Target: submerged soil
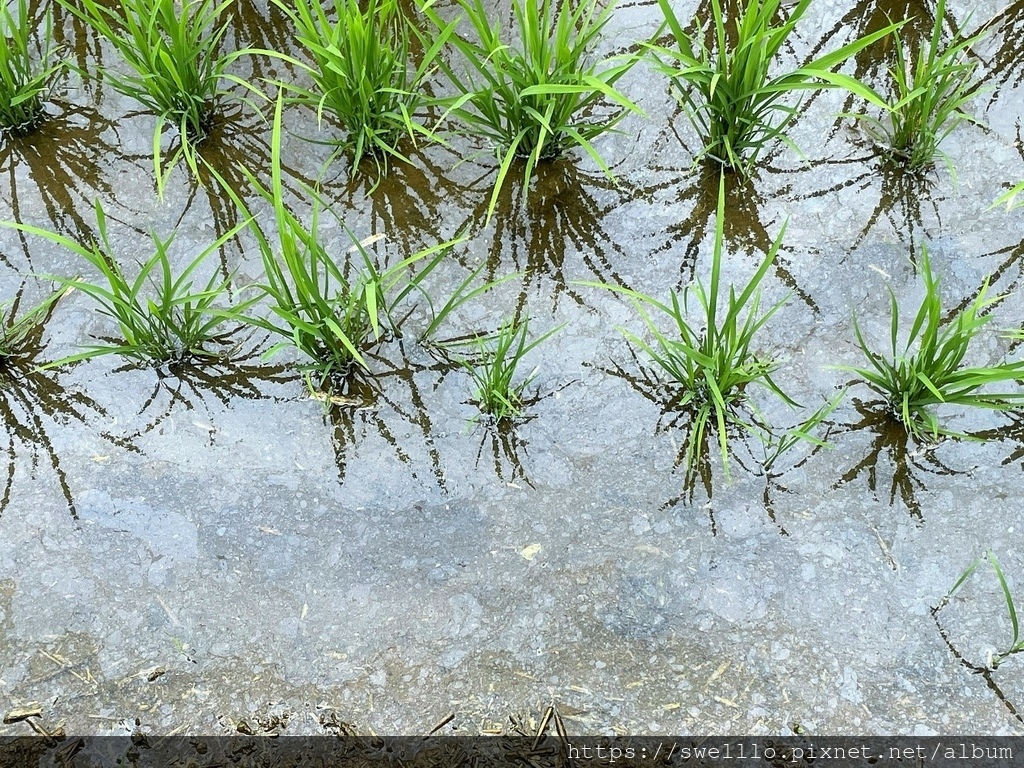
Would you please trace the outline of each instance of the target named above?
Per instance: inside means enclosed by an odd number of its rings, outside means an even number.
[[[854,385],[825,428],[829,448],[797,447],[767,474],[761,445],[737,440],[729,481],[718,460],[691,486],[677,462],[686,434],[618,329],[644,332],[632,305],[585,282],[618,283],[660,298],[708,272],[718,177],[693,167],[696,138],[659,79],[642,65],[621,84],[648,112],[597,143],[616,174],[613,184],[581,154],[542,168],[525,203],[514,184],[486,222],[494,159],[467,140],[422,149],[374,188],[339,160],[320,174],[330,149],[305,141],[319,131],[314,115],[288,112],[283,170],[297,210],[308,211],[300,184],[320,181],[333,210],[359,239],[382,234],[375,253],[393,260],[466,231],[467,238],[427,283],[431,295],[444,297],[481,264],[486,279],[519,274],[450,319],[448,336],[494,328],[516,312],[529,314],[534,332],[565,327],[528,357],[539,370],[527,419],[500,433],[476,418],[469,376],[415,342],[430,317],[424,300],[412,309],[403,339],[383,344],[370,362],[377,374],[353,404],[327,406],[310,396],[290,352],[263,361],[266,340],[254,334],[224,364],[170,375],[107,357],[40,373],[27,363],[0,386],[10,468],[0,518],[0,694],[14,705],[40,701],[45,725],[82,733],[234,731],[321,732],[342,721],[375,733],[420,733],[454,713],[444,732],[475,733],[527,721],[553,702],[577,733],[1021,733],[1024,673],[1014,657],[993,673],[974,672],[1013,637],[994,574],[981,570],[942,611],[932,611],[970,562],[991,548],[1014,585],[1024,578],[1021,417],[944,412],[950,426],[990,438],[917,445],[879,416],[872,391]],[[745,282],[785,225],[780,254],[765,284],[764,304],[789,297],[762,336],[763,351],[783,361],[776,381],[799,402],[815,409],[851,380],[837,365],[861,365],[851,315],[878,349],[888,342],[890,285],[902,307],[915,307],[922,290],[911,258],[927,244],[947,309],[968,305],[987,282],[1001,300],[971,362],[988,363],[1017,350],[994,330],[1024,326],[1024,213],[990,205],[1024,174],[1021,138],[1024,4],[989,1],[949,23],[992,26],[978,53],[988,85],[970,107],[983,125],[962,124],[942,145],[957,178],[942,165],[920,180],[886,164],[858,127],[834,116],[850,106],[835,92],[807,99],[791,134],[804,159],[783,145],[764,158],[749,183],[731,179],[725,225],[728,279]],[[0,216],[86,239],[94,235],[93,200],[102,200],[121,259],[145,258],[149,232],[171,233],[182,265],[237,220],[231,202],[176,170],[161,203],[152,189],[151,118],[107,88],[69,78],[39,133],[0,147]],[[931,24],[930,3],[817,2],[787,58],[801,61],[817,46],[837,47],[893,16]],[[0,230],[2,296],[42,297],[45,276],[86,274],[86,266],[48,241]],[[254,201],[237,161],[266,177],[270,127],[247,108],[232,108],[202,150],[206,158]],[[34,363],[54,360],[117,330],[78,292],[63,300],[46,325]],[[240,0],[230,42],[291,49],[287,30],[265,4]],[[627,46],[657,28],[656,2],[621,5],[609,44]],[[245,284],[261,277],[259,253],[245,236],[210,263]],[[113,61],[114,53],[63,18],[59,26],[80,62]],[[791,427],[800,414],[755,391],[757,405],[772,423]],[[351,245],[342,227],[325,216],[323,233],[340,255]],[[856,67],[880,84],[884,50]],[[297,77],[259,61],[253,75]],[[23,722],[0,726],[0,735],[28,732]]]

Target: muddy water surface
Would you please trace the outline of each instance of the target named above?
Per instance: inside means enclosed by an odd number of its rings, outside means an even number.
[[[487,278],[520,275],[454,315],[446,331],[452,336],[493,328],[515,313],[529,313],[535,332],[566,326],[527,360],[539,368],[529,419],[502,433],[476,421],[469,376],[415,342],[430,318],[424,303],[412,308],[404,338],[379,347],[370,363],[377,374],[351,405],[328,408],[310,396],[287,351],[265,362],[261,336],[247,337],[227,363],[170,376],[108,357],[42,373],[27,363],[4,378],[0,399],[9,464],[0,517],[0,688],[6,701],[44,703],[44,722],[84,733],[124,732],[139,719],[147,730],[222,733],[246,722],[287,724],[287,732],[320,732],[325,711],[377,733],[421,733],[451,711],[463,733],[556,703],[576,732],[835,733],[1020,732],[1013,708],[1024,694],[1020,661],[1010,659],[987,681],[967,668],[1010,640],[1010,627],[990,573],[938,616],[955,656],[930,612],[972,559],[992,547],[1011,579],[1023,578],[1021,418],[948,412],[951,426],[993,438],[918,446],[880,417],[871,390],[854,386],[827,426],[830,449],[797,448],[765,477],[762,446],[737,442],[730,483],[717,460],[689,487],[677,462],[686,435],[617,329],[643,330],[631,305],[584,282],[620,283],[659,297],[708,272],[718,177],[691,166],[697,140],[660,81],[641,66],[622,85],[649,113],[598,143],[618,178],[612,184],[582,155],[542,170],[526,203],[514,183],[486,222],[493,159],[466,140],[421,150],[377,187],[350,179],[344,160],[319,173],[330,149],[304,141],[319,130],[312,116],[291,110],[282,158],[291,203],[302,210],[301,184],[322,177],[322,192],[357,237],[383,234],[376,253],[390,260],[465,232],[469,235],[428,283],[442,297],[479,266]],[[810,98],[791,134],[806,158],[779,147],[748,183],[731,180],[725,229],[730,279],[746,280],[785,225],[781,251],[765,284],[765,302],[789,299],[766,329],[762,347],[784,361],[776,379],[800,402],[817,408],[851,379],[835,365],[860,365],[850,316],[879,347],[888,340],[888,285],[903,304],[922,293],[910,256],[927,243],[948,308],[967,305],[987,281],[1001,295],[992,327],[1021,327],[1024,210],[990,209],[991,201],[1024,176],[1020,43],[1024,4],[985,2],[969,18],[957,7],[948,25],[992,26],[978,52],[991,89],[971,104],[985,128],[964,124],[942,145],[953,166],[916,181],[882,161],[861,131],[834,116],[848,107],[837,93]],[[161,203],[152,188],[151,118],[110,90],[69,76],[41,133],[0,147],[0,216],[87,239],[94,232],[93,201],[102,200],[121,259],[145,256],[149,232],[174,232],[182,264],[237,221],[231,202],[175,171]],[[929,28],[931,3],[818,2],[788,57],[797,60],[878,27],[882,18],[915,15]],[[32,275],[85,273],[74,256],[38,238],[0,230],[2,295],[39,298],[47,285]],[[231,108],[203,155],[250,198],[238,161],[267,176],[269,127],[247,108]],[[54,360],[115,329],[79,293],[62,300],[33,346],[36,362]],[[288,46],[288,35],[260,4],[240,0],[231,44]],[[615,17],[612,46],[626,47],[656,28],[656,3],[626,3]],[[245,236],[209,264],[245,283],[260,278],[259,253]],[[113,61],[114,53],[65,18],[62,29],[80,62]],[[974,351],[977,363],[1000,359],[1009,343],[990,333]],[[755,393],[768,419],[790,427],[800,414]],[[342,227],[325,219],[324,236],[341,255],[350,245]],[[860,75],[880,80],[884,50],[855,63]],[[296,76],[260,61],[258,75]]]

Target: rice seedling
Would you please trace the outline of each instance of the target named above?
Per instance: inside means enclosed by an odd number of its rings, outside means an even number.
[[[976,92],[980,83],[975,75],[979,62],[968,58],[969,51],[986,33],[985,29],[969,37],[959,33],[946,45],[943,40],[943,23],[945,15],[945,0],[938,0],[933,27],[927,45],[920,46],[915,60],[899,33],[895,34],[895,63],[891,69],[893,100],[881,120],[865,115],[858,115],[867,125],[872,136],[891,157],[900,161],[909,171],[919,172],[931,167],[936,159],[942,158],[953,175],[951,160],[939,149],[941,142],[964,121],[978,123],[977,119],[965,112],[963,108]]]
[[[987,660],[986,666],[990,670],[996,670],[1005,659],[1014,654],[1024,651],[1024,640],[1021,636],[1020,625],[1014,600],[1007,580],[997,558],[993,552],[987,551],[984,555],[974,560],[962,574],[939,603],[933,610],[933,615],[947,605],[954,595],[972,575],[983,561],[987,561],[991,566],[997,577],[1005,603],[1012,630],[1012,638],[1010,643],[1005,649],[991,654]]]
[[[128,74],[107,66],[101,67],[101,77],[119,92],[135,100],[158,116],[153,137],[154,167],[158,192],[162,196],[167,174],[181,156],[193,172],[197,172],[196,147],[211,129],[222,100],[228,93],[224,83],[237,85],[257,94],[255,86],[228,72],[228,67],[240,57],[258,52],[250,48],[224,53],[218,50],[229,22],[222,16],[233,0],[122,0],[114,6],[98,0],[58,0],[64,8],[87,24],[115,48],[132,71]],[[164,166],[160,161],[160,148],[163,131],[168,124],[177,128],[180,146]]]
[[[294,24],[297,39],[312,61],[312,65],[298,63],[312,79],[312,87],[286,84],[291,100],[314,108],[321,120],[325,112],[338,121],[347,132],[345,140],[336,142],[339,150],[351,154],[353,173],[365,155],[374,158],[379,175],[386,172],[389,158],[410,162],[398,148],[399,142],[406,137],[415,143],[417,136],[433,139],[434,133],[415,119],[415,114],[429,101],[423,85],[434,67],[439,54],[454,29],[454,22],[446,26],[428,44],[418,66],[413,70],[410,61],[410,34],[417,30],[404,14],[397,0],[332,0],[333,14],[317,0],[274,0]]]
[[[153,255],[139,264],[138,275],[129,279],[116,256],[108,235],[106,215],[98,200],[95,205],[98,239],[86,245],[54,232],[30,225],[6,222],[2,225],[45,238],[77,254],[100,273],[101,281],[93,282],[80,278],[52,277],[68,288],[80,290],[98,303],[100,313],[114,320],[120,332],[120,338],[100,339],[105,343],[88,346],[82,352],[48,364],[52,367],[107,354],[118,354],[138,363],[173,366],[217,356],[214,346],[227,344],[237,329],[225,328],[227,320],[215,304],[227,294],[229,280],[220,278],[215,272],[203,288],[194,287],[196,274],[210,256],[248,224],[244,221],[203,250],[177,276],[171,262],[170,250],[174,237],[163,239],[152,233]]]
[[[23,357],[28,341],[39,332],[52,313],[55,305],[71,288],[66,287],[53,292],[43,300],[26,311],[21,311],[22,291],[18,293],[14,300],[0,304],[0,313],[6,313],[0,322],[0,367],[6,367],[16,358]]]
[[[18,0],[15,11],[5,2],[0,7],[0,136],[8,132],[15,135],[27,134],[45,118],[44,100],[54,77],[65,65],[57,57],[53,42],[51,9],[46,10],[36,44],[32,45],[32,19],[29,13],[27,0]]]
[[[673,291],[665,302],[624,287],[594,283],[589,284],[625,295],[637,309],[653,342],[623,329],[624,336],[647,355],[672,388],[678,388],[671,405],[689,413],[689,432],[684,464],[689,477],[696,468],[711,428],[716,431],[724,469],[729,477],[728,436],[732,427],[756,436],[774,454],[792,447],[785,442],[773,444],[769,429],[749,399],[749,386],[758,384],[789,405],[798,406],[771,378],[778,366],[774,360],[754,352],[759,333],[775,313],[785,305],[788,296],[762,312],[760,305],[761,284],[776,257],[785,231],[780,234],[747,284],[738,291],[734,285],[726,289],[720,284],[723,255],[725,187],[723,174],[720,179],[715,238],[709,285],[699,280],[684,289],[682,296]],[[822,409],[808,422],[807,428],[791,433],[798,438],[808,438],[812,427],[828,412]],[[668,319],[670,330],[664,332],[656,318]]]
[[[458,0],[476,39],[454,33],[450,40],[468,65],[466,74],[439,59],[439,63],[459,94],[447,103],[447,114],[463,123],[465,132],[482,138],[494,146],[499,164],[487,216],[492,216],[499,194],[514,161],[523,160],[523,195],[527,194],[531,175],[536,164],[554,159],[574,147],[581,147],[610,178],[612,173],[592,142],[611,129],[629,112],[641,114],[641,110],[614,86],[638,62],[635,56],[608,57],[597,62],[593,54],[614,7],[600,8],[600,0],[589,0],[560,6],[553,0],[536,2],[512,1],[517,39],[513,44],[506,42],[500,22],[491,23],[483,0]],[[448,28],[430,7],[432,0],[422,8],[440,30]],[[614,108],[601,109],[610,102]]]
[[[1017,199],[1024,191],[1024,182],[1021,182],[999,197],[992,205],[992,208],[1006,203],[1007,210],[1011,210],[1024,204]]]
[[[285,206],[281,170],[281,121],[283,96],[279,95],[276,106],[271,144],[272,183],[268,189],[252,173],[242,169],[259,195],[273,207],[276,235],[273,241],[264,231],[240,196],[227,184],[223,188],[240,209],[256,239],[265,269],[264,282],[258,286],[260,297],[270,299],[271,319],[233,310],[229,315],[283,339],[268,350],[269,356],[286,347],[294,347],[311,361],[304,367],[318,378],[309,384],[314,391],[342,387],[346,378],[357,368],[371,372],[364,353],[382,340],[387,330],[397,333],[399,324],[391,310],[418,287],[421,280],[433,270],[454,243],[446,243],[420,251],[386,268],[379,268],[363,243],[358,241],[340,221],[354,244],[340,264],[319,236],[319,216],[323,203],[313,190],[308,190],[314,198],[310,225],[306,224]],[[425,258],[428,263],[414,276],[410,277],[410,267]],[[358,259],[350,259],[352,253],[358,253]]]
[[[864,36],[792,70],[778,73],[778,55],[811,4],[811,0],[799,0],[783,15],[780,11],[786,0],[746,0],[735,19],[734,36],[727,27],[730,16],[721,0],[711,0],[710,35],[700,28],[688,32],[680,22],[669,0],[658,0],[675,46],[647,45],[654,56],[656,68],[669,78],[704,146],[695,159],[712,159],[728,170],[750,175],[761,153],[773,142],[781,141],[798,151],[785,132],[799,111],[787,98],[795,92],[840,87],[884,109],[886,103],[872,88],[853,77],[832,71],[851,57],[898,27],[896,23]]]
[[[922,248],[918,265],[924,284],[925,294],[917,310],[904,345],[900,345],[900,309],[894,293],[889,287],[891,308],[890,347],[887,356],[873,351],[865,339],[855,316],[853,321],[857,343],[869,363],[869,367],[842,366],[841,370],[853,371],[871,388],[884,397],[888,412],[915,438],[955,434],[942,428],[933,409],[940,405],[986,408],[997,411],[1013,409],[1024,403],[1024,391],[990,392],[989,387],[1013,382],[1024,378],[1024,360],[984,366],[969,366],[964,363],[971,344],[993,317],[985,311],[1002,297],[987,297],[987,281],[970,305],[944,320],[938,278],[932,270],[927,248]]]
[[[526,388],[534,381],[538,372],[536,367],[522,379],[516,380],[516,375],[523,360],[527,354],[561,329],[560,325],[533,339],[529,340],[529,318],[505,321],[495,333],[487,335],[477,335],[470,341],[476,353],[472,359],[462,358],[460,362],[470,375],[475,385],[474,400],[482,413],[488,416],[497,424],[507,423],[521,416]]]
[[[431,313],[431,321],[419,336],[420,343],[437,343],[443,346],[444,342],[431,342],[435,335],[437,330],[452,313],[472,299],[488,292],[500,284],[523,276],[519,273],[511,273],[491,281],[486,281],[473,287],[474,282],[488,266],[485,262],[470,274],[463,282],[459,284],[446,301],[439,309],[435,309],[433,298],[426,291],[422,291],[423,296],[427,303]]]

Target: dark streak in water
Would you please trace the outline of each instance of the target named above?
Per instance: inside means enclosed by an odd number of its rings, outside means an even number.
[[[359,439],[370,429],[376,431],[392,449],[401,463],[412,465],[412,457],[400,444],[382,411],[386,409],[421,433],[433,476],[440,489],[447,490],[442,461],[434,440],[430,414],[421,394],[421,385],[417,380],[417,375],[433,375],[441,378],[449,372],[448,366],[418,364],[411,361],[398,343],[401,361],[397,364],[382,356],[367,354],[367,360],[375,367],[372,377],[355,372],[344,378],[331,381],[327,390],[323,395],[325,422],[332,428],[332,439],[339,481],[345,483],[349,451],[354,451]],[[401,397],[387,392],[389,383],[392,387],[403,385],[406,389],[405,396]],[[403,407],[407,399],[411,407]]]
[[[934,454],[934,446],[915,442],[906,429],[890,412],[888,404],[880,400],[866,402],[852,397],[854,407],[861,418],[857,423],[837,425],[840,433],[863,431],[873,433],[871,445],[863,459],[843,474],[831,487],[834,491],[866,473],[868,486],[873,495],[877,491],[879,463],[883,457],[887,458],[893,469],[889,492],[889,505],[893,505],[898,495],[912,516],[923,523],[922,507],[917,498],[917,491],[927,489],[921,473],[943,476],[955,475],[964,473],[951,468],[937,459]]]
[[[974,664],[967,659],[956,647],[952,642],[947,631],[939,619],[939,613],[946,603],[945,601],[931,609],[931,614],[942,639],[951,653],[958,662],[972,673],[979,675],[985,680],[987,686],[1012,716],[1024,724],[1024,719],[1018,711],[1012,701],[1008,698],[994,679],[995,670],[988,667]]]
[[[627,255],[615,237],[604,228],[603,219],[636,193],[624,179],[610,180],[603,176],[592,176],[581,171],[571,157],[564,157],[536,166],[528,194],[524,195],[521,163],[513,163],[497,200],[493,220],[493,234],[485,236],[486,214],[494,170],[492,165],[484,165],[478,178],[467,187],[476,191],[476,201],[468,215],[468,237],[489,237],[490,244],[484,278],[491,281],[499,276],[506,258],[511,264],[511,270],[523,273],[523,281],[514,312],[519,316],[524,310],[531,288],[540,288],[539,278],[545,277],[553,283],[552,308],[557,307],[558,299],[563,293],[579,305],[586,303],[567,275],[572,266],[566,264],[567,247],[575,248],[592,281],[613,285],[626,286],[614,263],[616,255],[625,259]]]
[[[18,458],[26,453],[32,472],[36,471],[41,457],[46,458],[54,472],[71,515],[77,520],[78,515],[69,482],[49,433],[52,424],[76,421],[84,425],[93,419],[103,419],[108,416],[103,407],[85,393],[67,390],[58,383],[51,372],[37,368],[44,347],[45,325],[50,322],[55,303],[13,350],[10,356],[0,358],[0,412],[9,463],[0,504],[0,516],[9,504],[14,483]],[[23,284],[15,296],[3,323],[8,327],[17,318],[25,288]],[[128,450],[137,450],[124,440],[102,433],[103,437],[113,444]]]
[[[1001,38],[1001,43],[989,62],[986,84],[992,87],[989,106],[993,104],[1004,87],[1017,88],[1024,82],[1024,0],[1017,0],[985,24],[985,28],[992,30]]]
[[[817,56],[827,49],[831,50],[878,31],[895,22],[905,22],[899,33],[908,51],[908,58],[915,61],[920,45],[929,40],[934,25],[935,17],[932,0],[870,0],[859,2],[828,31],[822,35],[809,56]],[[892,36],[886,36],[874,42],[854,57],[854,76],[886,94],[892,89],[891,78],[888,71],[895,59]],[[848,113],[863,109],[861,102],[851,94],[847,97],[841,112]],[[952,12],[947,10],[944,21],[947,27],[954,32],[959,28]],[[843,118],[837,118],[833,128],[834,133]]]
[[[333,175],[321,184],[321,194],[327,199],[338,202],[350,209],[368,208],[370,216],[369,234],[384,234],[390,242],[394,242],[404,251],[402,258],[444,239],[441,226],[446,208],[465,194],[457,185],[447,180],[440,164],[431,151],[406,152],[407,147],[399,146],[414,163],[390,160],[388,173],[377,180],[373,158],[364,158],[358,173],[352,178],[350,162],[340,158],[334,162],[337,167]]]
[[[215,419],[205,400],[211,396],[226,408],[230,408],[233,399],[283,401],[286,397],[271,395],[266,389],[267,385],[277,386],[293,382],[296,377],[287,365],[271,365],[260,362],[260,353],[254,348],[241,353],[236,349],[207,358],[197,358],[178,364],[154,369],[155,380],[152,389],[138,410],[138,416],[152,411],[155,402],[166,399],[160,411],[153,413],[143,427],[124,439],[132,441],[157,429],[180,407],[193,412],[199,404],[203,405],[210,421]],[[113,376],[139,367],[135,362],[113,370]]]
[[[653,199],[663,190],[677,189],[676,199],[669,204],[689,208],[689,213],[666,229],[667,238],[653,253],[660,253],[673,248],[680,243],[684,243],[684,254],[680,264],[680,280],[676,288],[681,288],[695,277],[700,245],[715,232],[713,222],[717,210],[720,168],[714,161],[708,161],[697,166],[697,179],[688,178],[684,184],[680,168],[657,167],[656,172],[670,174],[672,178],[641,190],[644,198]],[[759,211],[765,200],[758,187],[759,177],[750,178],[734,173],[725,173],[726,197],[723,233],[727,246],[742,248],[747,254],[762,256],[770,250],[773,241],[760,217]],[[786,258],[780,253],[775,256],[772,268],[779,280],[813,311],[818,312],[818,304],[798,283]],[[771,192],[773,199],[792,194],[793,186],[787,183]],[[777,173],[766,165],[761,171],[767,173]]]
[[[483,456],[485,447],[489,447],[489,452],[495,475],[500,481],[508,483],[524,482],[531,488],[535,488],[523,464],[523,457],[528,456],[527,442],[519,432],[516,424],[501,423],[503,424],[483,424],[480,428],[482,432],[474,466],[478,467]]]
[[[227,10],[222,19],[230,17],[221,52],[226,48],[237,50],[249,47],[283,53],[301,59],[292,27],[286,15],[270,0],[236,0]],[[278,79],[278,67],[285,69],[294,75],[294,66],[284,60],[272,59],[263,55],[254,55],[245,59],[252,70],[246,74],[246,79],[253,82]]]
[[[923,200],[927,200],[931,205],[934,215],[941,225],[938,203],[931,195],[931,191],[934,187],[934,181],[928,177],[909,173],[899,164],[881,157],[877,166],[877,176],[880,186],[879,200],[866,223],[854,243],[853,248],[857,248],[884,212],[895,231],[907,237],[912,258],[916,257],[915,231],[925,229],[921,209]]]
[[[122,155],[119,147],[108,142],[107,131],[120,143],[116,127],[90,107],[57,105],[59,112],[50,116],[37,130],[26,136],[11,138],[0,144],[0,171],[9,178],[10,202],[14,221],[21,223],[40,224],[22,221],[19,199],[30,197],[18,185],[18,168],[23,166],[39,194],[48,217],[54,228],[74,238],[84,239],[91,237],[92,231],[81,212],[93,210],[93,199],[98,195],[114,197],[115,185],[100,172],[105,156],[116,151],[127,164],[139,164],[141,156]],[[20,237],[26,257],[31,261],[23,232]]]

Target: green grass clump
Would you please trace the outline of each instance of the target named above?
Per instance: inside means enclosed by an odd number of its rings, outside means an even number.
[[[473,358],[460,360],[463,366],[471,376],[475,386],[474,400],[482,413],[487,415],[497,424],[507,423],[522,416],[525,390],[534,380],[538,372],[536,368],[523,378],[516,381],[517,371],[526,355],[558,331],[560,326],[550,330],[535,339],[529,340],[529,318],[507,321],[493,334],[477,336],[472,341],[476,353]]]
[[[705,438],[710,428],[716,429],[724,469],[728,477],[728,436],[731,427],[748,432],[770,447],[774,446],[756,411],[749,407],[749,386],[756,385],[763,387],[791,406],[798,405],[771,379],[778,363],[755,352],[759,333],[774,314],[786,304],[786,298],[762,312],[760,304],[761,283],[773,263],[781,244],[782,234],[774,242],[754,275],[741,290],[732,285],[727,289],[720,283],[723,257],[725,188],[723,175],[720,181],[715,238],[710,280],[707,286],[699,280],[680,294],[671,292],[667,303],[618,285],[592,284],[626,295],[637,309],[653,341],[647,341],[626,330],[623,335],[645,353],[679,394],[672,401],[674,406],[689,413],[690,423],[685,465],[688,476],[694,471],[705,445]],[[810,438],[806,429],[792,433],[800,438]],[[659,318],[668,321],[669,330],[663,332]]]
[[[26,342],[37,334],[52,312],[57,301],[70,290],[66,287],[52,293],[43,300],[26,311],[21,311],[21,303],[22,295],[20,291],[12,301],[0,304],[0,314],[7,312],[0,322],[0,368],[8,367],[16,359],[25,353]]]
[[[790,71],[777,73],[778,55],[812,2],[801,0],[782,14],[783,0],[738,0],[733,35],[727,27],[731,16],[722,0],[711,0],[711,33],[707,41],[703,29],[685,30],[668,0],[658,0],[675,46],[649,45],[656,58],[657,68],[669,78],[704,146],[697,159],[710,158],[729,170],[750,174],[765,148],[779,139],[796,149],[785,132],[799,110],[787,98],[797,91],[841,87],[883,108],[886,104],[869,86],[850,76],[831,71],[875,41],[895,30],[897,24],[872,33]]]
[[[85,246],[60,234],[33,226],[6,222],[6,226],[43,237],[74,252],[99,272],[101,280],[93,283],[81,278],[52,277],[70,289],[80,290],[99,304],[100,313],[117,322],[120,336],[88,347],[82,352],[49,364],[54,366],[107,354],[117,354],[142,364],[175,366],[217,356],[215,346],[227,344],[235,329],[225,328],[226,317],[215,304],[227,294],[228,282],[214,274],[202,288],[194,287],[195,274],[211,254],[236,235],[245,223],[226,233],[197,256],[177,276],[171,263],[170,248],[174,236],[164,240],[152,234],[153,255],[139,265],[137,276],[129,278],[116,257],[108,235],[105,212],[98,200],[95,205],[99,239]]]
[[[397,331],[398,325],[391,312],[394,306],[417,288],[421,280],[439,263],[452,243],[447,243],[420,251],[385,269],[378,267],[364,245],[353,238],[353,246],[348,253],[358,252],[354,265],[348,255],[340,259],[329,251],[317,232],[322,201],[315,195],[311,222],[308,226],[285,206],[281,170],[281,118],[283,97],[278,97],[271,143],[272,181],[269,189],[247,170],[243,170],[255,189],[273,208],[276,237],[268,236],[238,194],[227,185],[223,186],[247,219],[261,253],[265,274],[260,297],[268,299],[273,317],[267,318],[235,312],[231,315],[283,339],[268,351],[268,356],[286,347],[295,347],[311,361],[305,367],[317,376],[314,390],[331,389],[334,384],[340,384],[357,368],[371,372],[364,353],[382,340],[386,330]],[[428,263],[414,276],[410,276],[410,267],[426,257]]]
[[[1020,625],[1016,607],[1008,582],[1000,565],[994,553],[989,551],[974,561],[961,575],[941,601],[932,611],[934,615],[949,603],[953,596],[973,573],[983,561],[987,561],[992,567],[999,582],[1006,607],[1012,630],[1012,639],[1009,645],[1003,650],[990,655],[986,662],[987,669],[995,670],[1007,657],[1024,651],[1024,641],[1021,637]]]
[[[1024,204],[1024,202],[1017,199],[1024,191],[1024,182],[1021,182],[999,197],[992,205],[993,207],[1006,203],[1007,210],[1011,210]]]
[[[47,8],[37,48],[31,44],[32,32],[27,0],[17,0],[16,12],[12,12],[7,2],[0,4],[0,136],[7,132],[17,135],[28,133],[44,119],[44,99],[54,75],[63,68],[63,62],[56,60],[52,34],[52,11]]]
[[[854,372],[885,399],[890,413],[915,437],[930,435],[934,440],[943,434],[951,434],[940,426],[933,408],[943,404],[1005,411],[1020,406],[1024,401],[1024,393],[1019,391],[999,393],[984,391],[987,387],[1024,379],[1024,362],[1013,362],[973,368],[964,364],[971,344],[992,318],[984,311],[1000,298],[987,298],[987,282],[971,305],[959,311],[951,318],[944,320],[938,278],[933,272],[926,247],[918,263],[926,293],[916,313],[905,343],[899,344],[900,310],[894,293],[890,287],[891,318],[890,347],[887,355],[876,353],[868,345],[854,316],[854,325],[857,342],[871,367],[843,367]]]
[[[607,175],[612,173],[592,143],[599,136],[613,129],[628,110],[640,114],[640,109],[615,88],[615,83],[636,64],[636,57],[607,58],[596,62],[593,54],[614,8],[600,9],[600,0],[584,0],[560,5],[553,0],[512,0],[516,37],[512,43],[506,42],[500,22],[491,23],[484,0],[457,0],[473,32],[472,38],[455,33],[450,40],[467,64],[465,72],[441,61],[441,65],[459,94],[448,103],[448,113],[463,123],[465,132],[484,138],[494,146],[500,163],[487,213],[492,215],[500,191],[515,159],[524,160],[524,195],[536,164],[554,159],[574,147],[581,147]],[[424,10],[440,30],[447,29],[428,2]],[[603,101],[617,105],[612,111],[601,110]]]
[[[86,23],[114,47],[130,68],[131,75],[110,67],[101,67],[102,78],[119,92],[136,100],[158,116],[153,138],[154,164],[158,191],[162,194],[166,174],[160,161],[160,145],[164,127],[169,124],[177,127],[181,146],[168,163],[169,168],[183,155],[193,172],[198,172],[195,148],[212,128],[222,99],[227,93],[224,83],[237,84],[255,92],[256,88],[226,70],[235,60],[254,51],[245,49],[223,54],[219,49],[229,21],[223,15],[233,0],[121,0],[114,5],[98,0],[59,0],[63,7]]]
[[[938,149],[941,142],[964,121],[979,122],[962,108],[977,91],[979,82],[975,75],[979,63],[967,57],[969,50],[985,34],[984,30],[970,37],[959,34],[947,45],[943,44],[942,26],[945,15],[945,0],[939,0],[935,13],[935,22],[928,44],[920,47],[916,59],[911,59],[905,43],[898,32],[895,36],[895,63],[890,71],[893,81],[893,101],[882,120],[861,116],[866,121],[873,136],[889,155],[903,163],[910,171],[919,172],[932,166],[937,158],[943,158],[952,173],[951,161]]]
[[[397,146],[405,136],[414,141],[417,136],[432,138],[434,133],[416,120],[415,115],[427,101],[424,84],[454,27],[450,24],[431,40],[416,69],[410,64],[410,40],[415,28],[401,10],[398,0],[332,0],[333,14],[317,0],[274,0],[294,24],[296,38],[312,60],[312,65],[300,64],[312,80],[311,88],[287,84],[292,99],[315,109],[320,118],[325,113],[336,119],[347,132],[347,138],[337,143],[340,150],[350,153],[354,172],[364,156],[374,157],[379,173],[386,172],[389,157],[408,162]]]

